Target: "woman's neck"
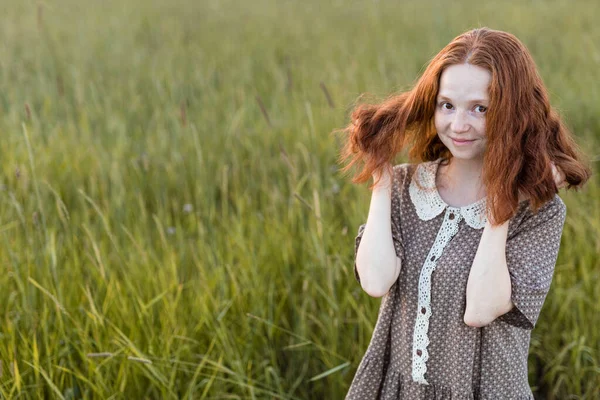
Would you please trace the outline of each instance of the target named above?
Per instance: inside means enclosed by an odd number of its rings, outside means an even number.
[[[439,193],[443,200],[449,205],[455,207],[461,207],[475,203],[486,195],[485,188],[482,181],[483,160],[465,160],[452,158],[447,162],[440,163],[436,177],[436,184]]]

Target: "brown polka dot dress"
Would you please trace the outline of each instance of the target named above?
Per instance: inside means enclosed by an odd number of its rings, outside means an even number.
[[[527,201],[521,202],[515,216],[509,221],[506,256],[512,287],[513,309],[484,327],[478,328],[466,325],[463,319],[466,303],[466,286],[470,270],[486,221],[484,199],[465,207],[450,207],[441,198],[435,186],[435,178],[440,160],[417,164],[403,164],[394,166],[391,225],[396,254],[402,261],[401,275],[382,299],[372,337],[351,384],[346,399],[433,399],[437,400],[474,399],[534,399],[528,381],[527,361],[531,331],[535,325],[551,283],[566,214],[566,207],[558,195],[533,214]],[[364,224],[359,227],[355,242],[355,257],[364,229]],[[356,279],[361,282],[355,264],[354,271]]]

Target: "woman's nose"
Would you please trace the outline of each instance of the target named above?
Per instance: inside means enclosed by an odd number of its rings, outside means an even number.
[[[459,133],[467,131],[469,128],[467,117],[464,112],[459,111],[455,113],[453,118],[451,124],[450,128],[455,132]]]

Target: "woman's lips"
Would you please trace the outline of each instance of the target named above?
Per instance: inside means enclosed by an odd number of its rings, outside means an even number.
[[[476,140],[474,140],[456,139],[452,138],[453,144],[457,145],[458,146],[463,146],[468,145],[475,141]]]

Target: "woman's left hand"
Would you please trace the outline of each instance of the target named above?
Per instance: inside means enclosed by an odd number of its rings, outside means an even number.
[[[553,163],[555,162],[551,162],[552,166],[552,171],[555,182],[556,185],[559,190],[567,185],[567,183],[565,179],[565,174]]]

